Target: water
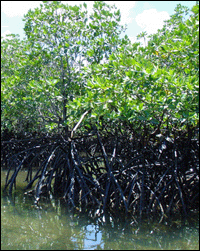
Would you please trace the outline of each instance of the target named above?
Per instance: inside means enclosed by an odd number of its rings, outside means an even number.
[[[97,218],[93,220],[82,214],[73,214],[67,211],[53,201],[51,206],[43,204],[41,209],[35,208],[31,199],[25,198],[21,192],[17,191],[13,199],[6,197],[1,197],[1,249],[8,250],[27,250],[31,249],[52,250],[66,250],[70,249],[74,250],[81,249],[93,250],[96,249],[100,250],[105,249],[144,249],[173,249],[191,249],[199,250],[199,215],[191,216],[190,220],[183,223],[178,219],[170,223],[166,222],[162,224],[154,223],[144,223],[140,225],[130,225],[123,221],[116,224],[112,223],[100,223]],[[26,184],[23,182],[26,172],[22,172],[17,179],[17,187],[22,187]],[[5,173],[1,172],[3,185],[5,178]]]

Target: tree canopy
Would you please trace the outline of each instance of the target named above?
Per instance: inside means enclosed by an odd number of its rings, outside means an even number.
[[[181,128],[188,124],[198,124],[199,104],[199,5],[195,5],[191,10],[178,4],[174,13],[161,30],[150,36],[147,46],[143,47],[140,43],[131,43],[128,37],[122,35],[125,29],[120,23],[120,11],[102,1],[94,2],[93,13],[88,16],[86,4],[75,6],[65,5],[58,1],[45,2],[33,11],[31,10],[24,16],[26,39],[20,40],[18,35],[11,34],[2,40],[1,79],[2,86],[1,99],[2,122],[0,127],[19,132],[24,131],[57,131],[61,128],[67,128],[72,129],[84,112],[90,111],[81,123],[88,126],[94,124],[101,126],[112,125],[118,126],[128,123],[134,126],[141,124],[147,126],[152,129],[164,127],[174,127]],[[137,37],[146,37],[145,33]]]

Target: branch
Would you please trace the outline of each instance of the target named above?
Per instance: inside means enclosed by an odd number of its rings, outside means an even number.
[[[73,134],[80,124],[85,116],[85,115],[91,111],[91,109],[87,110],[89,111],[84,112],[80,119],[73,129],[72,129],[70,138],[72,139],[73,135]]]

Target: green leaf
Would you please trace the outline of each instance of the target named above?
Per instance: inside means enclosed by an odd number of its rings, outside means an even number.
[[[142,110],[144,104],[142,103],[140,103],[139,106],[139,110]]]

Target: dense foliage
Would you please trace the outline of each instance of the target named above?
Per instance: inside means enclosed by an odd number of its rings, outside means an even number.
[[[122,38],[121,33],[126,29],[120,25],[120,11],[102,2],[95,2],[92,15],[88,16],[86,4],[72,7],[57,1],[50,2],[44,1],[41,7],[29,12],[24,16],[26,39],[22,40],[16,35],[11,35],[2,40],[1,52],[2,56],[1,76],[2,90],[1,95],[2,119],[1,128],[18,132],[59,130],[59,128],[71,129],[85,111],[90,111],[82,121],[87,127],[95,123],[103,128],[114,123],[116,127],[127,123],[136,126],[140,124],[153,130],[165,127],[174,127],[181,128],[186,124],[196,125],[198,121],[199,105],[198,97],[199,75],[199,6],[195,5],[191,10],[180,5],[176,6],[175,13],[156,34],[151,35],[147,47],[142,47],[139,42],[131,44],[127,36]],[[145,32],[137,37],[145,37]]]
[[[199,105],[198,100],[199,76],[199,37],[198,6],[194,6],[190,18],[185,21],[182,15],[188,13],[187,9],[177,5],[176,12],[161,30],[157,34],[153,35],[145,48],[136,43],[128,46],[125,45],[121,46],[119,53],[112,54],[106,64],[88,66],[88,73],[91,77],[87,83],[85,95],[81,95],[74,100],[70,104],[73,110],[79,111],[91,107],[92,111],[91,117],[93,117],[98,121],[103,115],[104,123],[111,120],[129,122],[135,125],[139,120],[150,126],[171,124],[171,127],[175,125],[180,128],[183,124],[190,123],[195,124],[198,120]]]

